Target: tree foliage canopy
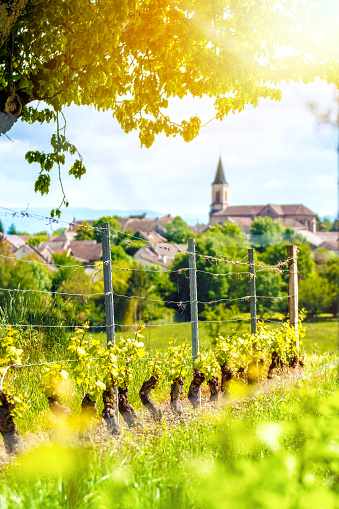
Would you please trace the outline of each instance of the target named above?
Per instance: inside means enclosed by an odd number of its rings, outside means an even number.
[[[166,233],[165,236],[169,242],[173,242],[178,244],[182,244],[188,241],[188,238],[193,237],[193,235],[189,227],[185,221],[180,217],[176,216],[173,221],[165,224]]]
[[[43,194],[49,191],[51,168],[65,164],[65,152],[77,157],[68,173],[79,179],[86,170],[75,146],[68,142],[59,123],[61,108],[72,105],[92,105],[100,111],[111,110],[125,132],[138,129],[141,145],[151,146],[157,134],[180,135],[188,142],[200,132],[201,120],[198,116],[175,121],[166,114],[169,98],[189,95],[196,97],[209,96],[215,99],[215,117],[220,120],[231,112],[241,111],[247,103],[257,105],[261,97],[280,98],[280,91],[275,87],[282,79],[310,81],[317,76],[338,83],[338,58],[335,47],[337,8],[333,5],[331,15],[323,16],[324,4],[329,2],[293,0],[278,2],[274,0],[167,0],[59,0],[7,0],[0,4],[0,131],[5,132],[16,119],[10,109],[14,96],[23,108],[22,119],[29,123],[57,120],[57,133],[51,138],[52,152],[47,154],[36,151],[27,154],[27,161],[40,164],[41,170],[34,189]],[[42,101],[48,107],[40,110],[34,101]],[[63,204],[69,204],[64,196]]]

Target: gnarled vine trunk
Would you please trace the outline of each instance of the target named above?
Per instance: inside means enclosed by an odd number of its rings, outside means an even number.
[[[273,375],[273,371],[276,369],[278,370],[283,369],[284,365],[284,364],[280,357],[276,351],[273,351],[272,354],[271,359],[271,363],[269,367],[267,378],[271,379]]]
[[[81,415],[91,418],[95,417],[97,414],[97,405],[96,401],[92,401],[89,396],[89,393],[86,393],[82,401],[81,406]]]
[[[72,414],[71,415],[71,410],[67,407],[62,405],[59,400],[58,398],[60,397],[56,396],[50,396],[52,397],[48,397],[48,404],[50,409],[53,414],[54,415],[59,418],[65,418],[63,419],[69,418]]]
[[[152,375],[148,380],[144,381],[141,388],[139,392],[139,396],[143,404],[151,413],[153,420],[157,422],[161,422],[162,414],[161,409],[157,407],[151,397],[150,392],[153,388],[154,389],[158,382],[158,377]]]
[[[223,396],[228,396],[228,390],[230,382],[234,377],[235,376],[233,370],[229,367],[227,363],[223,363],[225,364],[220,365],[222,377],[221,375],[221,391]]]
[[[304,362],[302,358],[300,358],[295,354],[294,353],[289,362],[289,367],[293,368],[294,369],[298,367],[298,366],[303,367],[304,367]]]
[[[183,409],[180,400],[180,395],[182,394],[182,390],[185,379],[184,377],[179,377],[175,379],[171,385],[170,396],[170,405],[173,412],[174,413],[180,415],[183,413]]]
[[[205,380],[205,376],[204,373],[195,368],[194,367],[193,374],[193,379],[190,385],[188,394],[188,398],[192,405],[194,409],[198,407],[200,405],[200,401],[199,394],[200,387]]]
[[[116,416],[117,412],[117,404],[115,395],[114,391],[112,387],[107,387],[103,392],[102,396],[103,398],[104,408],[102,412],[102,416],[105,421],[107,425],[108,432],[113,435],[119,433],[119,427]]]
[[[118,390],[118,399],[119,411],[125,421],[129,427],[135,427],[142,424],[134,409],[128,400],[128,389],[119,387]]]
[[[299,362],[298,356],[295,354],[294,353],[289,362],[289,367],[293,368],[294,369],[298,366]]]
[[[97,406],[96,401],[92,401],[89,396],[89,393],[86,393],[82,401],[81,406],[81,414],[80,412],[81,426],[81,427],[84,432],[90,425],[92,420],[97,414]],[[86,437],[86,431],[83,436]]]
[[[5,449],[7,454],[14,454],[19,452],[22,448],[22,444],[21,439],[19,435],[17,427],[11,414],[15,406],[15,404],[12,398],[3,392],[1,390],[0,395],[0,431],[3,438]]]
[[[214,376],[213,375],[212,379],[207,382],[209,387],[210,393],[210,401],[213,402],[217,401],[218,399],[219,394],[218,389],[218,385],[219,381],[218,377]]]

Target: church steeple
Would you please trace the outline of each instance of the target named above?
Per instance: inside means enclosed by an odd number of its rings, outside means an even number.
[[[221,156],[219,156],[219,160],[217,170],[214,181],[212,185],[217,184],[228,184],[225,177],[222,163]]]
[[[210,213],[217,212],[217,211],[226,209],[228,205],[228,184],[226,180],[222,163],[221,156],[219,156],[219,159],[216,173],[215,178],[212,184],[212,200],[211,209]]]

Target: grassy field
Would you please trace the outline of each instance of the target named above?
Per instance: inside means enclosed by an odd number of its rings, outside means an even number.
[[[339,325],[338,320],[325,320],[314,322],[306,322],[306,335],[303,341],[303,348],[306,353],[313,353],[317,352],[322,354],[326,352],[332,354],[338,351],[338,341]],[[178,345],[184,341],[191,342],[191,324],[175,324],[166,326],[150,327],[143,331],[145,338],[145,345],[148,350],[157,349],[161,350],[167,348],[168,342],[171,338],[175,338]],[[211,346],[212,337],[215,337],[215,330],[211,332],[211,326],[202,322],[199,325],[199,334],[200,344],[202,348]],[[248,322],[233,322],[228,327],[224,327],[219,331],[223,335],[230,334],[234,329],[240,333],[250,331],[250,326]],[[91,334],[99,338],[104,344],[106,341],[106,337],[104,332]],[[129,335],[133,335],[133,330],[129,331],[117,331],[117,337]],[[269,325],[273,327],[278,325],[273,323]]]

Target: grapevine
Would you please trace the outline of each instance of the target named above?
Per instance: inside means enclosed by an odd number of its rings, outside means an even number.
[[[170,382],[171,382],[170,401],[172,411],[176,414],[181,415],[184,411],[180,402],[180,398],[187,373],[187,360],[188,344],[184,343],[180,345],[175,346],[175,340],[171,339],[169,342],[168,353],[167,353],[165,373]]]
[[[83,397],[81,415],[89,413],[92,418],[97,412],[96,403],[101,394],[105,405],[102,414],[110,433],[115,434],[119,432],[116,416],[118,409],[129,427],[133,427],[142,423],[128,400],[128,391],[134,379],[136,361],[145,356],[142,327],[136,331],[133,337],[120,338],[117,344],[111,344],[109,349],[105,348],[88,334],[88,325],[77,329],[70,339],[68,349],[71,355],[66,369],[64,361],[56,362],[43,369],[41,381],[51,412],[59,418],[68,419],[72,411],[61,403],[62,398],[73,386],[80,389]],[[235,330],[230,336],[224,337],[219,334],[213,341],[213,348],[199,353],[194,363],[193,376],[189,389],[188,398],[195,409],[200,403],[199,392],[201,384],[206,381],[210,390],[210,401],[216,401],[219,393],[219,377],[221,372],[221,394],[228,395],[230,381],[240,372],[247,383],[257,383],[264,372],[264,368],[268,365],[268,378],[277,369],[281,370],[287,366],[295,367],[301,362],[300,353],[301,340],[305,333],[305,327],[301,326],[305,315],[302,310],[299,316],[300,325],[298,331],[287,322],[283,322],[278,328],[271,329],[263,322],[258,322],[257,334],[246,333],[239,335]],[[149,362],[149,378],[143,382],[139,395],[142,402],[150,412],[154,421],[161,421],[162,411],[151,398],[151,392],[165,376],[171,384],[171,408],[174,414],[181,415],[183,410],[180,398],[191,361],[189,345],[185,343],[178,345],[171,339],[165,356],[152,358]],[[17,395],[12,386],[12,380],[6,376],[10,370],[22,365],[23,350],[17,347],[17,332],[9,327],[5,336],[1,341],[2,355],[0,362],[1,369],[0,396],[0,430],[8,453],[17,452],[22,445],[14,419],[27,408],[27,395]],[[113,390],[119,392],[117,401]]]
[[[29,407],[25,401],[25,395],[15,394],[11,386],[8,382],[8,378],[5,380],[6,375],[11,368],[17,365],[22,365],[22,360],[23,350],[16,347],[16,341],[17,331],[12,329],[11,327],[7,327],[7,335],[1,341],[1,346],[3,350],[3,356],[0,360],[1,370],[0,395],[0,431],[4,441],[5,448],[7,453],[13,453],[18,452],[21,448],[21,441],[14,418],[20,416]]]

